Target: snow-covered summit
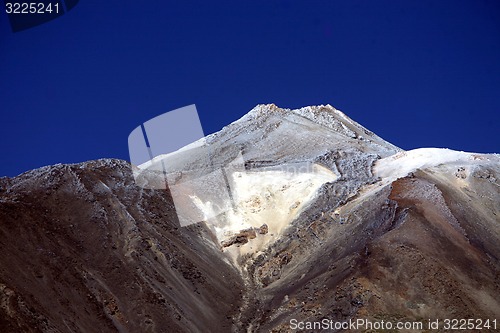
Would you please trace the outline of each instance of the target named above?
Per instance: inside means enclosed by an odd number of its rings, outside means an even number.
[[[251,245],[240,248],[235,255],[258,251],[277,239],[291,223],[310,207],[320,193],[334,196],[340,201],[354,195],[359,187],[375,180],[371,173],[371,166],[377,158],[390,156],[402,150],[377,136],[330,105],[311,106],[293,110],[280,108],[273,104],[257,106],[246,115],[213,134],[173,153],[162,155],[141,166],[145,182],[154,183],[147,178],[152,174],[163,178],[155,184],[169,184],[181,225],[205,221],[212,227],[220,241],[241,231],[260,227],[266,223],[269,233],[253,240]]]
[[[365,144],[374,146],[373,149],[378,149],[383,156],[389,155],[395,152],[401,151],[401,149],[384,140],[356,122],[339,110],[328,104],[327,105],[309,106],[297,109],[280,108],[274,104],[260,104],[254,108],[241,118],[225,127],[220,131],[207,137],[207,141],[211,142],[221,137],[229,136],[233,133],[239,133],[242,129],[256,133],[263,132],[265,134],[276,131],[281,132],[297,130],[296,135],[312,126],[314,126],[318,132],[319,128],[329,133],[325,138],[331,138],[334,132],[336,139],[342,139],[346,138],[358,141],[364,141]],[[277,129],[283,124],[293,124],[296,126],[289,126],[281,129]]]
[[[280,108],[273,104],[257,106],[240,119],[228,125],[221,130],[173,153],[158,156],[143,166],[150,170],[162,171],[165,166],[167,173],[183,170],[205,169],[226,164],[233,160],[241,153],[245,161],[251,161],[257,163],[264,161],[268,164],[278,164],[310,161],[329,152],[336,151],[354,150],[386,157],[403,150],[384,140],[351,119],[340,111],[329,105],[311,106],[293,110]]]

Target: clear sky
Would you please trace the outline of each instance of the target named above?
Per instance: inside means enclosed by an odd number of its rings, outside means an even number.
[[[127,136],[134,128],[152,117],[189,104],[196,104],[206,134],[214,132],[243,115],[257,104],[272,103],[288,108],[329,103],[383,138],[404,149],[423,147],[445,147],[457,150],[500,153],[500,0],[440,1],[356,1],[283,1],[264,0],[240,1],[160,1],[82,0],[70,12],[48,23],[17,33],[12,33],[5,11],[0,12],[0,176],[12,176],[43,165],[76,162],[105,157],[128,159]]]

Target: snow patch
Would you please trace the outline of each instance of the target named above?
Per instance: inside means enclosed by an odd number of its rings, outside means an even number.
[[[202,138],[184,146],[175,151],[164,154],[159,154],[161,155],[156,156],[152,159],[145,162],[144,163],[137,166],[139,169],[138,171],[145,169],[146,169],[152,166],[156,163],[160,162],[169,158],[175,157],[175,155],[179,153],[188,151],[192,149],[204,146],[206,143],[206,137]],[[140,174],[140,172],[137,173]]]
[[[257,252],[278,238],[283,231],[314,198],[319,188],[325,183],[335,181],[339,176],[328,169],[312,163],[310,170],[301,172],[291,172],[287,169],[279,170],[264,170],[236,171],[231,174],[229,178],[232,197],[232,206],[227,211],[212,218],[214,211],[213,202],[200,200],[198,196],[194,195],[190,196],[191,201],[201,212],[206,219],[207,223],[214,231],[217,237],[221,241],[246,229],[259,228],[265,224],[268,226],[268,234],[260,235],[234,250],[228,251],[237,255]]]
[[[373,168],[373,172],[376,177],[380,177],[384,183],[391,182],[399,178],[404,177],[418,169],[422,169],[432,167],[441,164],[454,164],[460,162],[469,163],[477,158],[477,154],[468,153],[460,151],[456,151],[448,149],[436,148],[421,148],[416,150],[404,151],[396,154],[379,160],[376,162]]]

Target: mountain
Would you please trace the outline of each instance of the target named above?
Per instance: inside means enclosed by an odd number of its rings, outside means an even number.
[[[137,167],[120,160],[105,159],[70,165],[55,165],[31,171],[14,178],[0,178],[0,332],[212,332],[375,331],[369,324],[421,323],[424,332],[431,321],[440,320],[440,331],[446,332],[445,319],[481,319],[485,333],[497,331],[500,318],[500,155],[478,154],[431,148],[404,151],[380,138],[329,105],[290,110],[271,105],[259,105],[239,120],[183,149]],[[350,321],[362,326],[337,326]],[[168,183],[167,190],[156,185]]]

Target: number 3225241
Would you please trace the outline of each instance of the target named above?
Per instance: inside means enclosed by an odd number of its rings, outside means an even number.
[[[55,13],[59,13],[59,3],[53,3],[55,4],[49,3],[47,4],[34,2],[28,3],[20,3],[14,2],[16,3],[6,3],[6,14],[44,14],[48,13],[50,14]]]

